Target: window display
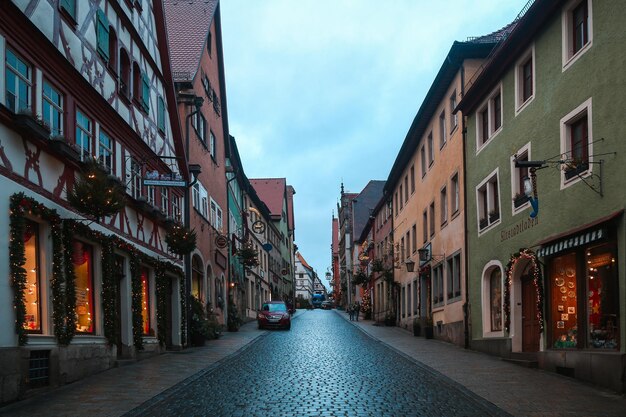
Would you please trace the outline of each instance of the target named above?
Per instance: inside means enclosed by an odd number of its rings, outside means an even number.
[[[92,267],[93,251],[91,246],[79,241],[74,241],[72,249],[72,260],[74,265],[76,298],[76,331],[82,333],[93,333],[94,313],[93,308],[94,304],[93,297],[93,269]]]
[[[40,307],[40,278],[38,248],[39,241],[38,234],[39,229],[37,223],[27,221],[25,225],[24,238],[25,260],[23,267],[26,272],[26,286],[24,290],[24,301],[26,309],[25,320],[23,325],[24,329],[33,332],[41,332]]]
[[[142,314],[143,334],[146,335],[150,334],[150,304],[148,275],[148,271],[146,268],[142,268],[141,278],[142,290]]]
[[[575,314],[578,297],[575,290],[576,286],[576,253],[571,253],[556,258],[552,261],[550,269],[549,280],[551,288],[552,300],[551,311],[552,323],[552,333],[553,347],[558,348],[573,348],[577,347],[578,341],[578,330],[577,315]]]
[[[490,275],[490,291],[491,313],[491,331],[502,331],[502,299],[501,295],[502,293],[501,289],[502,283],[501,272],[499,268],[495,268]]]
[[[588,348],[617,349],[619,345],[619,318],[618,281],[615,255],[613,245],[604,245],[587,250],[586,255],[587,277],[587,301],[588,331],[589,337]]]

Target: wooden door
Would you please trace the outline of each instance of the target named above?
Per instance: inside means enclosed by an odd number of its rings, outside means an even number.
[[[539,327],[539,321],[537,317],[536,290],[532,277],[527,275],[522,277],[522,351],[527,352],[535,352],[539,351],[539,340],[540,336]]]

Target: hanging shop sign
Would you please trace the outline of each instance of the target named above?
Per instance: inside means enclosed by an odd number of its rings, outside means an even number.
[[[257,234],[261,234],[265,232],[265,225],[262,221],[258,220],[252,224],[252,230]]]
[[[273,249],[273,245],[270,243],[266,243],[262,245],[263,249],[268,252],[269,252]]]
[[[546,245],[537,251],[537,257],[549,256],[575,248],[581,246],[586,245],[590,243],[604,238],[607,236],[607,232],[605,228],[601,228],[593,230],[574,236],[564,239],[548,245]]]
[[[225,236],[220,234],[215,237],[215,243],[218,248],[222,249],[227,247],[228,243],[228,238]]]
[[[177,173],[165,174],[161,174],[155,170],[156,171],[147,172],[145,177],[143,179],[143,186],[152,186],[175,187],[187,187],[187,181],[184,180],[181,175]]]

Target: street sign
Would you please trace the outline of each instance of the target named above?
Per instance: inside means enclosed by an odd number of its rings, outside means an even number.
[[[156,171],[147,172],[145,177],[143,179],[143,185],[148,186],[178,187],[187,187],[187,181],[184,180],[180,174],[160,174]]]

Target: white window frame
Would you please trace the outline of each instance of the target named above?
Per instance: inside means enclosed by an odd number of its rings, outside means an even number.
[[[499,172],[499,168],[497,168],[489,174],[475,189],[476,205],[477,214],[476,219],[479,236],[489,230],[502,221],[502,207],[500,199],[501,198]],[[495,206],[496,200],[494,196],[493,183],[494,177],[498,186],[497,195],[497,206],[499,209],[499,215],[498,219],[492,222],[489,219],[489,214]],[[479,195],[484,187],[487,194],[487,207],[483,208],[482,206],[483,202]],[[487,226],[481,230],[480,223],[481,215],[483,211],[488,222]]]
[[[146,194],[148,203],[149,203],[154,206],[155,206],[156,202],[156,199],[155,186],[147,185],[146,188]]]
[[[515,114],[516,116],[528,106],[534,99],[536,95],[536,70],[535,49],[535,45],[533,44],[516,63],[515,76]],[[531,60],[532,88],[531,96],[524,101],[523,96],[524,78],[523,73],[524,69],[524,65],[529,59]]]
[[[502,130],[504,125],[503,108],[503,92],[502,83],[500,83],[489,95],[476,112],[475,122],[476,126],[476,155],[489,144]],[[494,129],[495,104],[494,99],[499,93],[500,97],[500,125],[498,129]],[[488,138],[482,138],[482,113],[487,109],[488,125]]]
[[[575,108],[560,120],[560,147],[562,159],[567,160],[570,154],[570,125],[577,120],[585,113],[587,117],[588,154],[588,168],[585,172],[566,180],[565,170],[561,170],[561,181],[560,190],[564,189],[580,181],[584,178],[592,175],[593,165],[593,134],[592,111],[592,99],[591,97]]]
[[[169,197],[168,195],[169,191],[167,187],[159,187],[161,188],[160,192],[161,212],[167,216],[169,216]]]
[[[584,0],[571,0],[563,9],[561,18],[562,26],[562,72],[565,72],[569,68],[592,47],[593,41],[593,0],[587,0],[587,10],[588,20],[587,31],[588,41],[581,49],[574,54],[572,42],[573,18],[572,14],[573,10]]]
[[[179,222],[182,220],[181,200],[182,200],[180,196],[176,195],[172,195],[172,206],[171,217],[175,220]]]
[[[193,206],[202,217],[209,221],[208,193],[206,189],[200,181],[197,181],[194,185]]]
[[[11,108],[7,100],[7,94],[9,90],[5,84],[5,92],[4,102],[7,107],[8,108],[15,113],[19,113],[22,110],[27,110],[32,111],[33,102],[32,104],[33,71],[33,67],[24,59],[11,48],[6,48],[5,53],[5,71],[11,71],[15,76],[15,85],[13,86],[15,89],[15,107]],[[27,71],[27,76],[25,76],[16,68],[10,65],[7,60],[7,52],[9,52],[16,57],[16,59],[26,67]],[[26,97],[22,97],[19,95],[20,91],[19,84],[23,82],[26,86]],[[21,107],[19,103],[24,101],[27,107]],[[5,75],[5,82],[6,84],[6,72]]]
[[[130,186],[130,193],[133,198],[137,199],[142,196],[142,167],[141,163],[134,158],[131,158],[130,163],[130,173],[131,177]]]
[[[99,130],[98,139],[97,146],[98,144],[98,160],[100,164],[107,172],[107,173],[112,175],[114,170],[114,148],[115,144],[112,138],[100,128]],[[103,137],[109,140],[109,144],[108,148],[103,142]],[[107,165],[106,160],[108,154],[111,163]]]
[[[49,111],[47,115],[45,113],[41,115],[43,119],[49,126],[51,131],[51,136],[63,135],[64,129],[63,123],[64,121],[64,112],[63,108],[64,102],[64,97],[49,81],[43,80],[42,97],[42,114],[44,105],[46,102],[49,107]],[[44,89],[47,85],[50,90],[59,96],[60,103],[54,102],[52,97],[47,96]],[[58,117],[59,128],[55,128],[51,122]]]
[[[531,161],[531,142],[529,142],[518,150],[515,154],[510,157],[511,181],[511,199],[512,215],[518,214],[523,211],[530,206],[530,202],[528,201],[516,208],[514,202],[515,198],[518,193],[522,193],[525,191],[520,188],[521,179],[520,176],[520,169],[515,167],[515,160],[516,154],[518,157],[527,154],[527,160]]]
[[[210,128],[209,130],[209,150],[210,154],[213,158],[214,160],[216,157],[216,143],[215,136],[212,130]]]
[[[93,120],[89,117],[81,110],[77,109],[75,117],[76,127],[77,133],[80,133],[80,143],[78,135],[75,139],[77,141],[75,142],[79,152],[81,161],[83,161],[87,158],[92,156],[92,150],[93,132],[94,124]],[[87,127],[79,123],[79,114],[89,123]],[[88,149],[86,149],[81,145],[86,137]]]
[[[489,338],[504,337],[504,295],[505,271],[500,261],[492,260],[485,265],[482,272],[482,292],[481,296],[482,302],[482,332],[484,338]],[[490,303],[491,299],[490,288],[490,276],[492,271],[497,268],[500,269],[501,275],[501,310],[503,314],[502,321],[502,330],[498,331],[491,331],[491,307]]]
[[[460,194],[459,173],[455,172],[451,177],[450,181],[451,185],[450,187],[452,191],[450,194],[452,200],[450,201],[452,202],[451,206],[452,212],[451,211],[452,216],[453,216],[460,211]]]

